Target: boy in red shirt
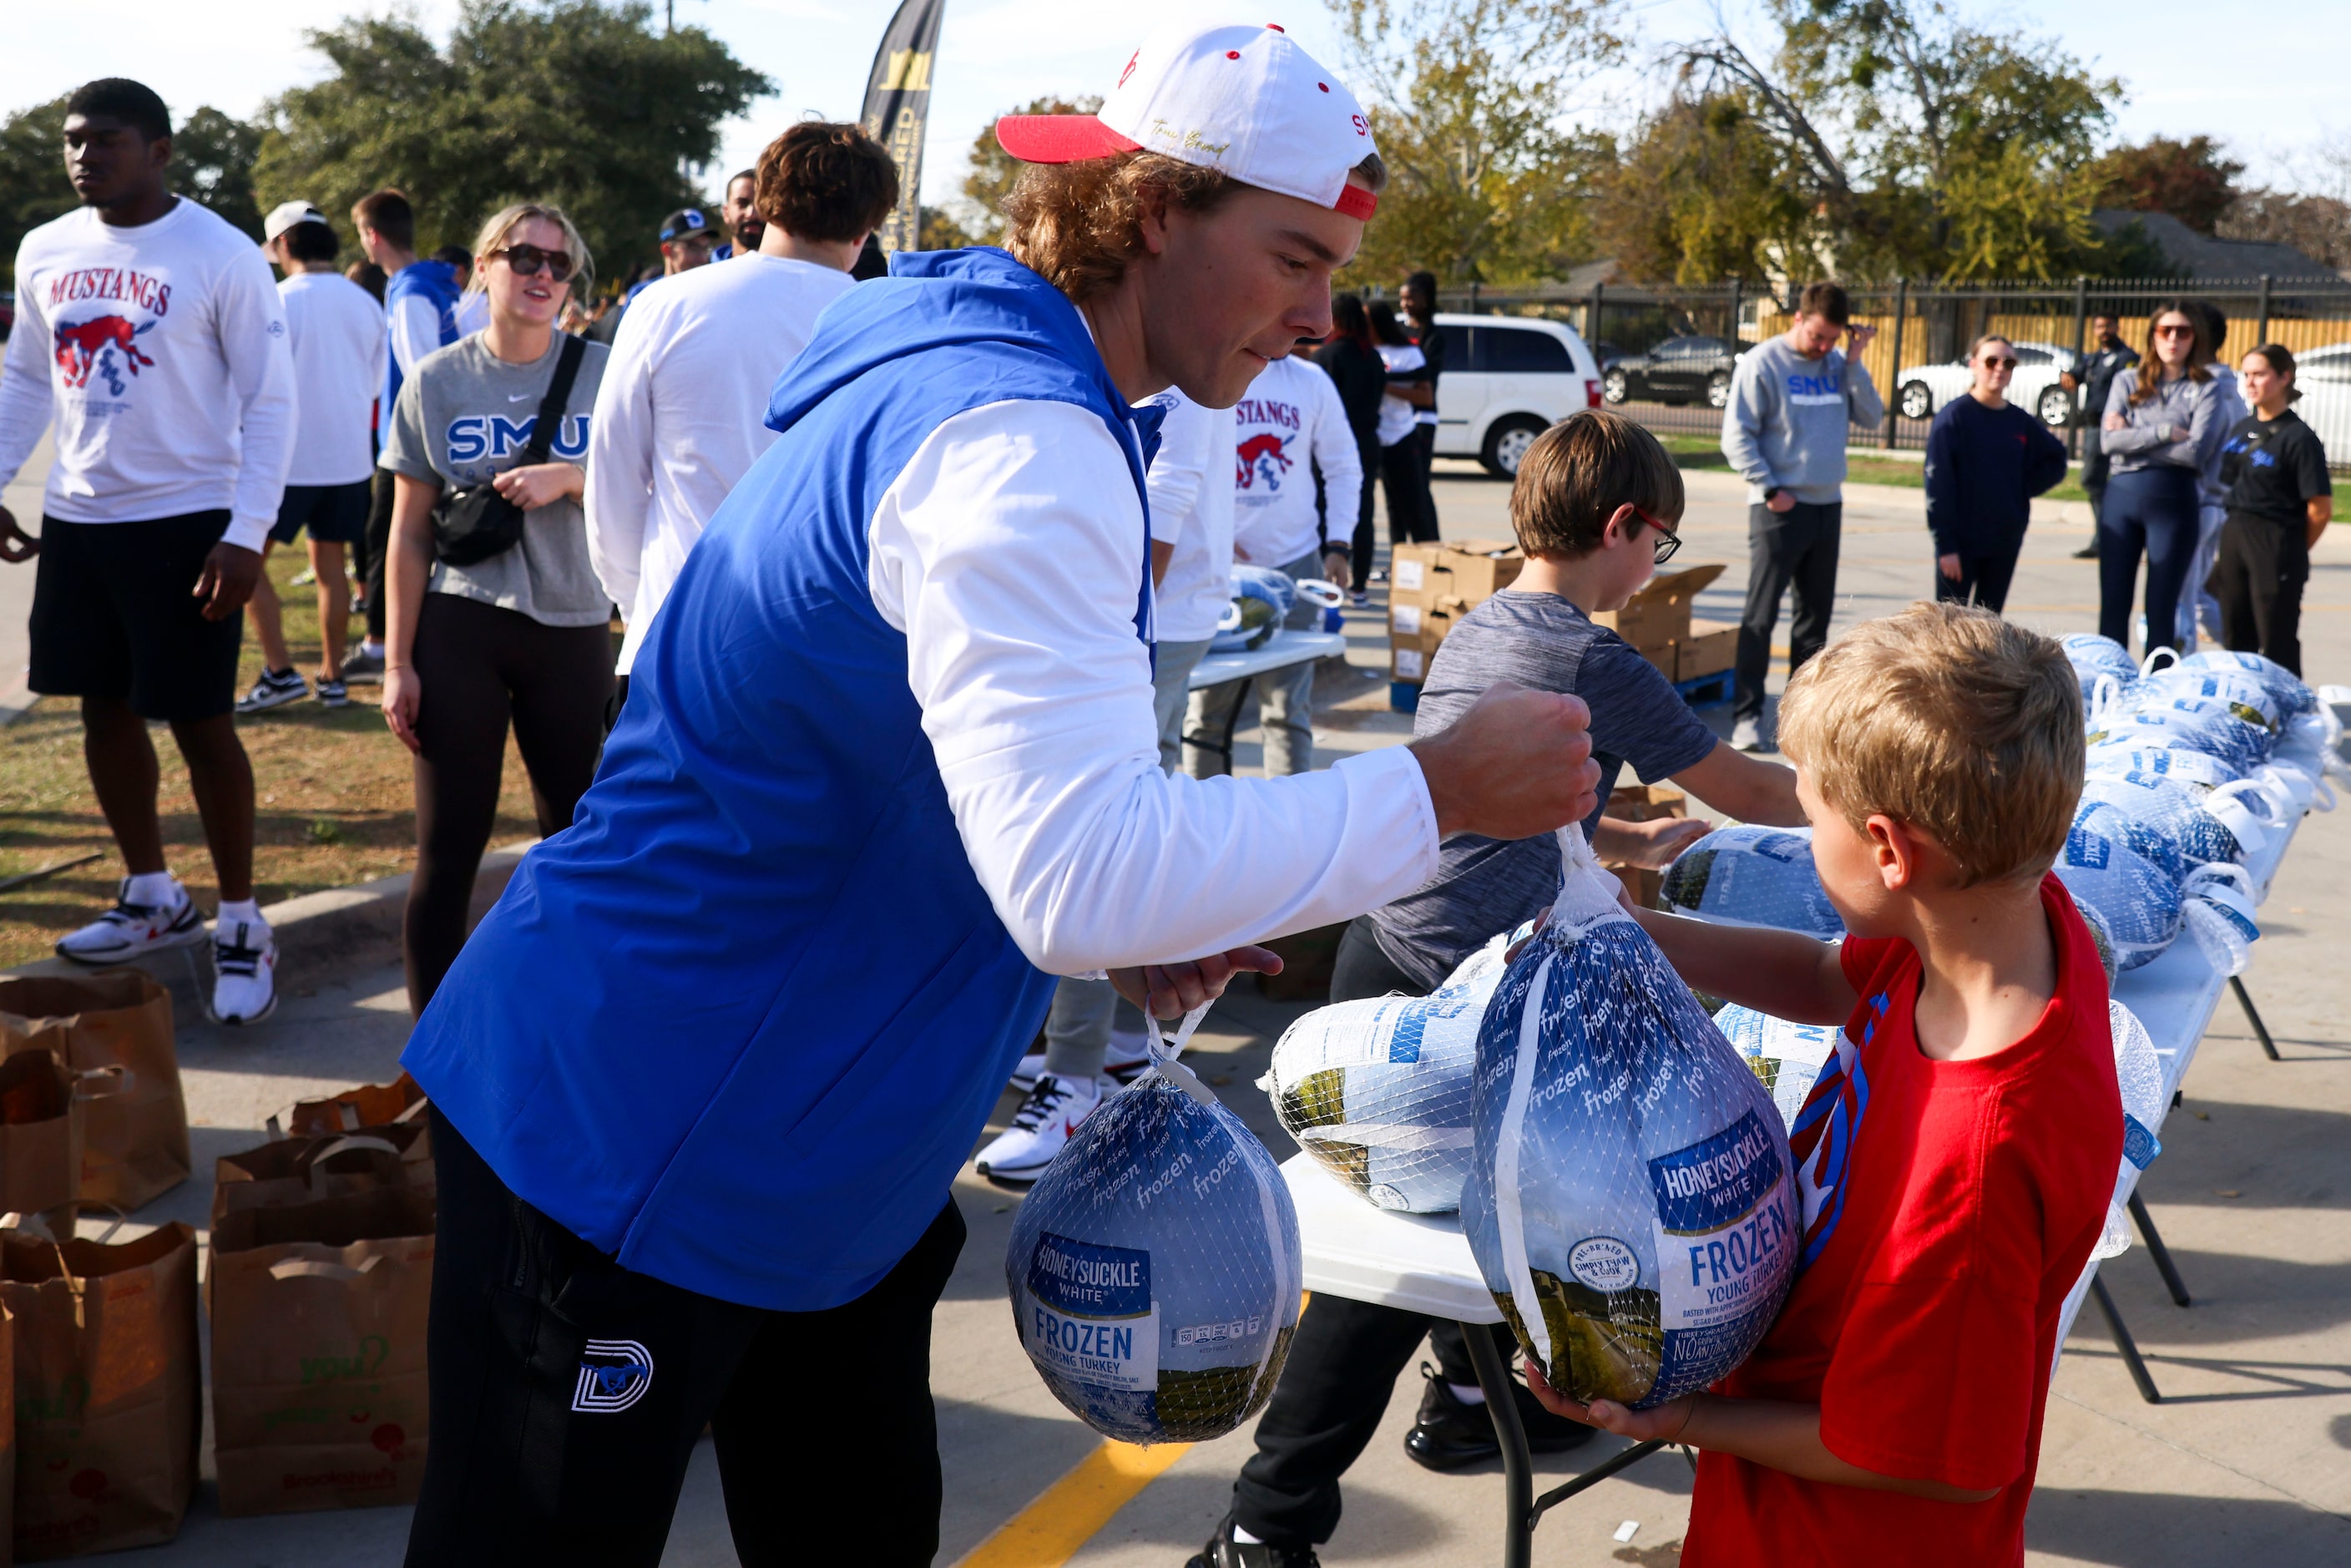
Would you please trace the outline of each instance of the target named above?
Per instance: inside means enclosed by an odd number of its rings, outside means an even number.
[[[2100,1234],[2123,1143],[2104,975],[2088,931],[2051,867],[2067,835],[2084,768],[2079,686],[2058,644],[1980,611],[1925,602],[1844,635],[1792,679],[1781,710],[1781,746],[1796,764],[1820,877],[1852,933],[1841,947],[1794,935],[1637,914],[1691,986],[1792,1020],[1845,1025],[1791,1134],[1805,1220],[1800,1273],[1782,1315],[1749,1361],[1710,1391],[1638,1412],[1604,1400],[1582,1407],[1529,1376],[1547,1406],[1623,1436],[1682,1441],[1701,1451],[1683,1568],[1834,1562],[1974,1568],[2019,1563],[2062,1305]]]

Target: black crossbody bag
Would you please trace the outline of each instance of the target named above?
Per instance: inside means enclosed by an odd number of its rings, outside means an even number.
[[[521,541],[527,514],[488,483],[444,491],[434,507],[433,523],[436,556],[441,561],[456,566],[471,565],[505,552]],[[566,335],[555,371],[517,467],[547,462],[550,444],[571,391],[586,347],[580,338]]]

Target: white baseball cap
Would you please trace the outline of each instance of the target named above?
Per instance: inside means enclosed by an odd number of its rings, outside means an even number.
[[[263,226],[265,243],[275,240],[291,228],[304,223],[327,224],[326,216],[312,204],[299,199],[279,204],[266,216]]]
[[[1275,26],[1200,27],[1189,24],[1162,28],[1135,51],[1101,110],[1094,115],[1006,116],[996,125],[998,141],[1013,157],[1034,163],[1073,163],[1143,149],[1222,172],[1238,181],[1364,219],[1371,218],[1378,202],[1372,191],[1347,183],[1348,172],[1375,150],[1367,119],[1352,93]]]

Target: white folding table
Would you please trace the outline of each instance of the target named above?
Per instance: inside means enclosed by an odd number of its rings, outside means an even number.
[[[1243,684],[1228,713],[1222,737],[1186,734],[1183,738],[1187,745],[1220,754],[1229,770],[1233,737],[1254,680],[1260,675],[1332,656],[1343,657],[1347,648],[1344,633],[1300,631],[1284,626],[1277,628],[1270,638],[1257,648],[1207,655],[1193,668],[1186,688],[1195,692],[1237,681]]]

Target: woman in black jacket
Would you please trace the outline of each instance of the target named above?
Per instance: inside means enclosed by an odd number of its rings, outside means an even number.
[[[1357,442],[1364,476],[1351,544],[1351,587],[1356,604],[1367,602],[1367,586],[1374,556],[1374,495],[1382,453],[1377,430],[1386,376],[1364,299],[1355,294],[1340,294],[1332,301],[1333,334],[1316,352],[1316,360],[1335,382],[1351,432]]]

